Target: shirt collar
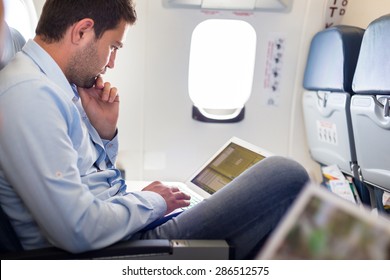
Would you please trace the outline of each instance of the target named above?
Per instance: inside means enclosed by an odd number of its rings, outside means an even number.
[[[23,52],[30,57],[46,76],[52,81],[67,92],[70,93],[72,98],[76,95],[78,99],[77,88],[74,92],[72,87],[59,66],[54,60],[42,47],[37,44],[34,40],[30,39],[23,48]]]

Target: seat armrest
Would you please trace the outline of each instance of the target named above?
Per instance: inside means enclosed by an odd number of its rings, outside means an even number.
[[[53,259],[58,260],[81,259],[117,259],[136,258],[140,256],[148,256],[167,255],[172,254],[172,244],[170,240],[161,239],[163,240],[139,240],[119,242],[115,244],[105,248],[77,254],[73,254],[63,250],[54,247],[30,250],[17,252],[3,253],[0,254],[1,259],[20,260],[28,260],[32,259],[39,260],[51,260]]]
[[[234,248],[230,246],[225,240],[169,240],[165,239],[155,240],[136,240],[119,242],[105,248],[77,254],[73,254],[63,250],[54,247],[16,252],[0,253],[1,260],[67,260],[110,259],[138,259],[161,260],[201,260],[210,259],[225,260],[231,258],[234,254]]]

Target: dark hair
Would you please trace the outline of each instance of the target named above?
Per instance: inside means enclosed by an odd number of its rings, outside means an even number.
[[[46,0],[36,30],[36,34],[42,37],[43,41],[50,42],[60,41],[69,27],[75,23],[85,18],[91,18],[94,22],[94,31],[97,38],[101,37],[105,31],[115,29],[121,20],[125,20],[128,24],[134,24],[136,20],[136,13],[133,2],[132,0]]]

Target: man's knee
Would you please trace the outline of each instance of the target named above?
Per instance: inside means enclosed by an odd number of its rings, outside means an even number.
[[[279,187],[282,188],[290,188],[295,189],[298,191],[309,181],[309,177],[307,171],[301,164],[294,160],[290,158],[279,156],[272,156],[267,158],[260,162],[255,168],[257,168],[256,172],[259,179],[268,181],[267,186],[275,188]]]

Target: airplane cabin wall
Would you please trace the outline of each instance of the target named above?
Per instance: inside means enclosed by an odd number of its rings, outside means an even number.
[[[228,11],[213,15],[206,14],[198,10],[174,9],[163,8],[160,1],[137,1],[137,6],[148,13],[139,15],[139,21],[146,25],[146,42],[145,73],[139,73],[140,79],[145,81],[143,121],[143,135],[134,135],[143,138],[143,167],[141,178],[151,180],[155,179],[166,180],[184,180],[226,141],[233,136],[237,136],[280,155],[289,155],[289,143],[291,135],[293,105],[297,97],[295,86],[297,82],[296,66],[299,62],[299,53],[301,49],[304,22],[307,12],[307,1],[295,1],[291,12],[285,13],[257,12],[248,16],[237,16]],[[191,119],[192,104],[189,97],[187,84],[189,55],[192,31],[200,22],[212,18],[225,18],[247,20],[257,31],[257,54],[252,95],[246,105],[246,116],[242,122],[231,124],[202,123]],[[284,39],[284,49],[278,103],[277,107],[268,105],[263,86],[265,77],[266,63],[269,42],[279,38]],[[134,169],[127,173],[132,178]],[[127,126],[125,130],[132,132],[131,127]],[[305,146],[302,150],[307,154]]]
[[[147,14],[139,13],[139,20],[146,32],[145,45],[146,52],[145,63],[145,73],[139,73],[139,79],[145,81],[143,121],[143,135],[134,135],[134,137],[143,138],[143,156],[140,169],[127,171],[128,177],[136,179],[184,180],[228,139],[233,136],[237,136],[280,155],[292,156],[305,165],[312,173],[318,169],[309,156],[304,133],[303,125],[296,125],[294,121],[302,122],[300,105],[303,64],[307,51],[302,51],[308,44],[313,34],[322,28],[323,1],[308,1],[295,1],[290,13],[256,12],[248,16],[237,16],[230,12],[224,12],[214,15],[206,14],[198,10],[174,9],[164,9],[160,1],[138,1],[137,6]],[[257,33],[257,54],[252,94],[246,106],[246,116],[242,122],[231,124],[218,124],[197,122],[191,118],[192,104],[188,94],[187,84],[189,55],[192,31],[201,22],[210,18],[226,18],[246,20],[254,27]],[[269,42],[279,38],[284,39],[284,50],[280,74],[281,75],[278,102],[277,106],[267,105],[267,95],[264,88],[266,65]],[[291,147],[292,138],[302,138],[295,147]],[[130,160],[129,153],[125,152],[126,156],[120,160]],[[131,126],[127,125],[125,130],[132,133]],[[312,23],[307,25],[308,19]]]
[[[319,179],[319,166],[311,160],[307,146],[302,114],[302,82],[308,49],[313,35],[325,27],[325,12],[327,0],[304,0],[294,1],[290,13],[255,12],[251,15],[238,16],[230,12],[223,12],[213,15],[204,13],[199,10],[179,9],[165,9],[159,0],[136,0],[138,21],[129,31],[124,48],[118,52],[115,69],[108,71],[105,78],[119,88],[121,103],[121,113],[119,122],[120,150],[118,164],[126,170],[127,179],[164,180],[184,180],[195,170],[228,139],[233,136],[237,136],[264,148],[276,154],[290,156],[302,163],[314,178]],[[254,27],[257,33],[257,53],[252,94],[246,105],[246,116],[242,122],[231,124],[202,123],[191,119],[192,104],[188,92],[188,65],[192,31],[200,22],[211,18],[226,18],[246,20]],[[277,97],[277,106],[268,105],[267,100],[270,93],[264,88],[269,43],[280,38],[284,40],[284,50],[280,73],[280,86]],[[390,7],[386,0],[365,1],[357,0],[349,0],[347,12],[341,23],[363,26],[383,14],[383,6]],[[39,14],[44,0],[34,0]]]
[[[372,0],[368,1],[360,0],[349,0],[350,3],[348,7],[348,11],[343,18],[341,23],[347,25],[357,26],[366,29],[370,22],[382,16],[390,13],[390,1],[386,0]]]

